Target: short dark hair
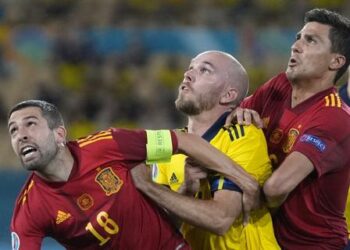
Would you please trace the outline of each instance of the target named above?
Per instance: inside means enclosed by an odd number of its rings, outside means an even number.
[[[56,106],[52,104],[42,100],[26,100],[16,104],[9,112],[8,115],[8,119],[9,119],[12,113],[19,110],[29,107],[36,107],[40,108],[43,117],[47,120],[49,129],[53,129],[56,128],[60,126],[64,126],[64,121],[61,114]]]
[[[343,16],[336,12],[325,9],[316,8],[309,11],[305,14],[304,23],[312,22],[316,22],[327,25],[331,26],[329,34],[329,38],[331,42],[331,49],[332,53],[337,53],[341,54],[345,56],[346,60],[345,64],[339,69],[334,79],[334,83],[336,83],[338,79],[342,76],[347,69],[349,65],[350,61],[350,20],[344,16]]]

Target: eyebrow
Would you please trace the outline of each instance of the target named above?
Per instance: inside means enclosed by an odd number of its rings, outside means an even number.
[[[204,64],[209,66],[214,69],[216,68],[211,62],[207,61],[202,61],[204,62],[199,62],[199,64]],[[191,65],[193,62],[193,60],[191,60]]]
[[[212,67],[212,68],[216,68],[215,67],[211,62],[205,61],[203,63]]]
[[[319,35],[313,32],[309,32],[307,33],[303,33],[303,36],[315,38],[320,41],[323,41],[322,37]],[[302,37],[300,36],[302,36],[302,32],[298,32],[297,35],[298,36]]]
[[[33,115],[29,115],[29,116],[23,118],[23,120],[25,120],[34,119],[39,120],[39,118]],[[8,124],[8,128],[10,128],[11,125],[15,123],[16,122],[11,121],[13,122],[11,122]]]

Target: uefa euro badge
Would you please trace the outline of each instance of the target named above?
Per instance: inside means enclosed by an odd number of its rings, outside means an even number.
[[[95,180],[101,187],[105,192],[107,196],[109,196],[113,194],[118,192],[123,184],[123,182],[113,171],[110,167],[108,167],[99,172],[95,178]]]
[[[11,240],[12,250],[19,250],[20,246],[20,240],[18,234],[14,232],[11,232]]]
[[[299,131],[297,129],[293,128],[291,128],[288,133],[288,135],[287,139],[284,143],[282,148],[285,153],[289,153],[291,150],[296,140],[299,135]]]

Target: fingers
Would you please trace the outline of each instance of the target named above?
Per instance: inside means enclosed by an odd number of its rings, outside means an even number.
[[[243,226],[245,226],[249,223],[250,213],[249,211],[244,211],[243,216]]]
[[[253,110],[244,109],[244,119],[243,124],[246,125],[251,125],[252,123],[252,113],[251,111]]]
[[[238,108],[239,108],[240,110],[241,108],[240,109],[239,107],[237,108],[232,110],[230,114],[226,117],[225,124],[224,126],[227,127],[231,126],[232,122],[236,117],[236,114]]]
[[[233,120],[236,119],[238,124],[241,125],[248,125],[255,124],[257,127],[262,128],[263,126],[262,118],[261,120],[259,113],[254,110],[248,109],[244,109],[240,107],[237,107],[228,115],[225,121],[225,125],[226,127],[231,125]]]
[[[237,107],[235,111],[236,111],[236,115],[237,123],[240,125],[245,125],[244,120],[244,118],[245,114],[244,116],[245,109],[243,109],[239,107]]]
[[[251,111],[254,123],[258,128],[263,128],[263,122],[260,116],[256,111],[252,110],[249,111]]]
[[[202,169],[203,168],[197,167],[196,167],[189,165],[186,164],[185,169],[186,175],[186,179],[196,180],[201,179],[207,178],[207,172]]]

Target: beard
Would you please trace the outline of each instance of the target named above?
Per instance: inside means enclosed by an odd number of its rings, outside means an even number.
[[[58,145],[56,144],[54,140],[51,140],[46,144],[44,152],[39,148],[37,148],[36,154],[37,154],[36,158],[31,160],[29,162],[25,162],[21,157],[21,162],[23,167],[27,170],[32,171],[41,171],[45,169],[52,161],[57,156],[59,149]]]
[[[175,105],[177,109],[178,110],[189,116],[199,115],[202,111],[210,110],[215,106],[218,101],[219,100],[214,99],[210,93],[206,94],[200,95],[197,97],[190,99],[180,93],[178,97],[175,102]]]

